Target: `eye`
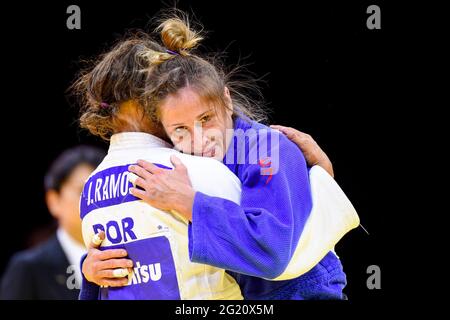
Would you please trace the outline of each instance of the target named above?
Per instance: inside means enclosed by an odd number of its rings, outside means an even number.
[[[179,127],[175,128],[175,129],[172,134],[177,138],[181,139],[182,138],[186,135],[188,131],[186,127]]]
[[[203,123],[204,123],[210,120],[211,118],[211,116],[210,115],[206,115],[199,120]]]

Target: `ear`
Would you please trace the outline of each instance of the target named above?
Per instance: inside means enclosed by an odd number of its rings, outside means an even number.
[[[224,90],[224,94],[228,108],[227,109],[227,113],[230,117],[232,115],[233,111],[233,106],[231,97],[229,89],[225,86]]]
[[[46,203],[49,211],[54,218],[58,219],[59,217],[59,195],[57,191],[55,190],[50,190],[46,192],[45,197]]]

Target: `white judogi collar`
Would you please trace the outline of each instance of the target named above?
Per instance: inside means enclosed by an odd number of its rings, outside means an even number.
[[[121,132],[123,133],[118,133],[111,136],[110,145],[108,151],[108,153],[115,151],[126,150],[124,149],[145,148],[153,147],[156,148],[173,148],[173,146],[167,142],[153,135],[147,133],[139,132]]]

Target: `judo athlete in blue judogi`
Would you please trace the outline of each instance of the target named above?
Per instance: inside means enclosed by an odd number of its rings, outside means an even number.
[[[135,187],[129,188],[131,202],[157,209],[160,220],[164,220],[162,212],[173,219],[181,219],[185,224],[186,237],[168,243],[174,259],[183,249],[186,253],[181,269],[190,262],[226,270],[238,284],[245,299],[342,299],[346,278],[340,260],[334,252],[334,246],[348,231],[356,227],[359,221],[351,204],[331,177],[323,170],[315,166],[309,169],[301,150],[284,135],[256,121],[260,114],[257,108],[240,94],[216,66],[190,51],[202,39],[180,19],[168,19],[160,25],[163,46],[150,39],[132,39],[118,44],[81,82],[82,91],[87,97],[87,107],[81,121],[91,132],[107,138],[117,132],[140,131],[169,140],[176,149],[186,154],[211,158],[227,167],[229,173],[237,177],[240,190],[239,201],[212,194],[195,186],[192,170],[185,157],[172,168],[167,159],[163,168],[150,159],[127,159]],[[85,280],[80,293],[83,298],[96,297],[95,285],[110,283],[109,287],[119,287],[125,284],[123,280],[114,279],[113,269],[121,266],[116,258],[100,271],[97,251],[91,250],[82,264]],[[133,241],[149,236],[157,221],[143,215],[142,220],[151,221]],[[125,120],[119,117],[126,106],[134,106],[128,115],[138,114]],[[149,246],[140,248],[138,256],[143,255],[155,248]],[[129,231],[131,221],[125,222],[123,227]],[[166,223],[168,233],[176,230]],[[190,299],[189,295],[180,294],[179,298]],[[206,178],[212,178],[213,174],[204,172]],[[93,219],[87,225],[94,226],[97,222]],[[88,243],[93,230],[84,240]],[[107,240],[105,250],[111,245]],[[147,298],[159,298],[148,294]]]

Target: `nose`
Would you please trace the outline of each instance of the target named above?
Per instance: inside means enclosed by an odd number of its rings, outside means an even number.
[[[200,154],[210,144],[210,140],[203,130],[201,126],[194,128],[194,135],[192,141],[193,145],[192,146],[192,150],[193,148],[195,154]]]

